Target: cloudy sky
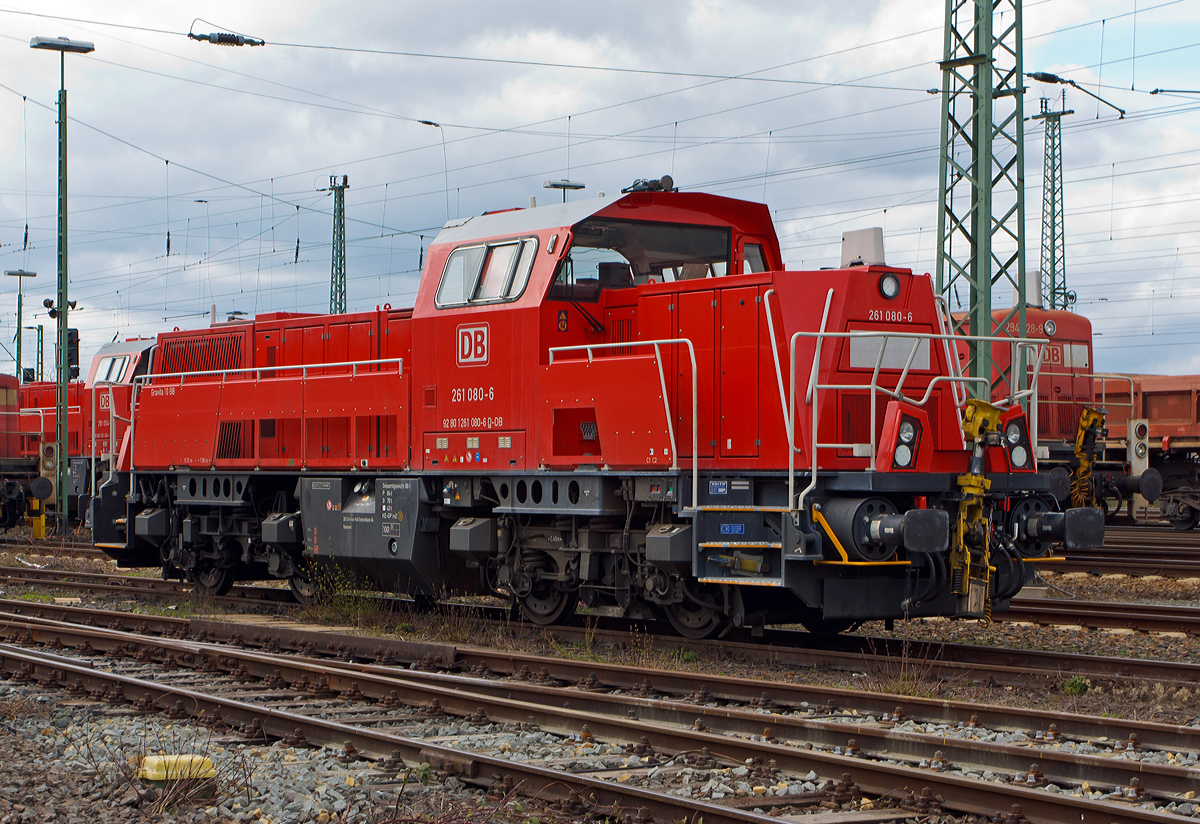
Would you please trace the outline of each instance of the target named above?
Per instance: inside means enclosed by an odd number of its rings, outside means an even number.
[[[67,58],[70,124],[71,288],[85,356],[109,339],[201,324],[213,303],[220,313],[328,309],[332,199],[325,191],[331,174],[347,175],[348,284],[350,310],[412,303],[421,248],[449,218],[555,198],[541,182],[566,176],[588,186],[572,198],[616,192],[636,178],[671,174],[680,186],[768,203],[790,268],[836,265],[842,230],[883,225],[889,263],[932,272],[936,242],[939,99],[924,90],[941,85],[942,5],[921,0],[676,0],[572,2],[210,2],[181,3],[0,0],[0,264],[39,272],[27,290],[25,325],[45,324],[47,376],[52,371],[52,329],[40,303],[54,292],[57,55],[28,48],[33,35],[93,40],[96,52]],[[1200,93],[1149,93],[1155,89],[1200,90],[1200,0],[1034,0],[1025,6],[1025,70],[1056,71],[1128,111],[1126,118],[1071,88],[1065,101],[1075,114],[1063,120],[1068,284],[1095,325],[1098,369],[1182,374],[1200,371]],[[1038,266],[1043,145],[1041,124],[1030,121],[1026,133],[1028,266]],[[16,279],[0,282],[0,370],[12,371]],[[222,48],[186,39],[189,32],[237,31],[266,40],[265,47]],[[1030,82],[1025,114],[1036,114],[1040,96],[1058,97],[1061,89]],[[26,366],[33,361],[35,332],[24,337]]]

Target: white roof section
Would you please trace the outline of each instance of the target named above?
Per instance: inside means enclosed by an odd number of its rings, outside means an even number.
[[[597,197],[529,208],[525,208],[471,217],[447,222],[433,241],[433,245],[444,244],[460,245],[473,240],[482,240],[505,236],[517,236],[548,229],[575,225],[621,199],[623,195],[616,197]],[[556,191],[552,191],[550,196],[558,195]]]

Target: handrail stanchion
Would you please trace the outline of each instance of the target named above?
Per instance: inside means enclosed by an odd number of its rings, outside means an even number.
[[[692,507],[693,511],[698,508],[698,368],[694,345],[689,338],[664,339],[598,344],[588,344],[548,348],[548,366],[555,364],[555,354],[560,352],[581,351],[585,353],[589,364],[594,362],[594,350],[622,348],[631,348],[635,346],[653,346],[659,371],[668,430],[672,451],[672,469],[679,469],[676,459],[678,447],[675,441],[672,418],[665,386],[665,376],[662,369],[662,361],[659,346],[664,345],[686,345],[688,349],[692,374]]]
[[[790,427],[791,417],[787,402],[773,320],[770,305],[770,296],[776,292],[773,288],[764,292],[763,303],[767,321],[769,336],[777,380],[780,403],[786,429]]]
[[[802,510],[804,501],[808,493],[815,489],[818,471],[818,451],[819,393],[817,389],[817,375],[820,363],[822,345],[825,334],[834,291],[831,287],[827,292],[820,328],[815,335],[816,340],[812,367],[810,373],[806,402],[812,406],[812,420],[810,457],[811,469],[809,485],[801,492],[798,501],[794,497],[795,449],[789,449],[789,508],[794,506],[796,510]],[[795,384],[795,343],[801,333],[796,333],[790,338],[789,355],[792,365],[792,394],[789,408],[794,410]],[[789,443],[794,446],[794,428],[789,434]]]
[[[796,378],[795,352],[797,340],[802,337],[815,338],[815,343],[806,400],[812,407],[811,453],[810,458],[812,469],[809,485],[796,496],[794,486],[794,429],[785,414],[785,425],[789,441],[793,446],[789,456],[789,500],[795,502],[796,510],[802,510],[808,495],[815,489],[819,472],[819,452],[822,448],[849,449],[859,444],[823,443],[818,438],[820,391],[868,391],[871,410],[870,466],[874,469],[877,449],[875,400],[879,393],[918,407],[925,406],[939,383],[950,383],[952,399],[967,398],[967,393],[958,391],[959,384],[981,383],[990,388],[990,378],[963,376],[952,359],[947,361],[951,375],[932,375],[920,399],[909,398],[903,394],[903,384],[910,374],[922,341],[940,340],[948,353],[950,343],[960,340],[993,343],[1004,342],[1015,348],[1014,355],[1027,348],[1034,353],[1033,387],[1013,394],[1010,400],[1014,403],[1032,396],[1032,408],[1036,417],[1037,401],[1036,384],[1040,369],[1040,354],[1046,341],[1037,339],[921,333],[874,331],[831,332],[825,329],[826,321],[823,317],[821,328],[815,332],[798,331],[789,338],[790,372],[790,403],[794,406]],[[823,384],[817,379],[824,340],[830,338],[873,338],[881,340],[869,383],[845,384]],[[894,390],[879,384],[883,357],[888,343],[893,339],[914,341]],[[961,410],[957,402],[955,407],[961,418]],[[1036,419],[1031,430],[1036,434]]]

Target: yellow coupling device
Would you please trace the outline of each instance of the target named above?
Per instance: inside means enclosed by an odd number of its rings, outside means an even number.
[[[1107,410],[1084,406],[1080,417],[1075,441],[1074,452],[1076,463],[1072,474],[1071,507],[1091,507],[1097,504],[1092,474],[1097,439],[1103,436]]]
[[[966,440],[973,445],[968,472],[956,478],[960,496],[958,514],[951,537],[950,562],[952,590],[957,597],[956,614],[980,617],[985,626],[991,619],[990,578],[993,568],[990,563],[990,524],[984,513],[984,497],[992,484],[984,475],[986,467],[986,447],[990,441],[998,441],[1001,410],[983,400],[971,399],[966,402],[963,412],[962,429]]]

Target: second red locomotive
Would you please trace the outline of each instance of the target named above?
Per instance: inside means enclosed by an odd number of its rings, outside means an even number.
[[[817,631],[836,631],[864,620],[926,615],[990,616],[1032,576],[1032,563],[1058,542],[1085,547],[1103,542],[1103,519],[1096,508],[1059,509],[1065,478],[1037,470],[1030,431],[1016,396],[996,405],[968,399],[969,380],[959,374],[948,324],[927,276],[875,263],[811,272],[786,271],[766,206],[643,182],[617,197],[492,213],[448,223],[430,247],[414,307],[343,315],[267,314],[251,320],[159,335],[149,373],[135,381],[132,423],[92,506],[95,542],[124,565],[154,565],[220,593],[238,579],[287,578],[303,599],[318,595],[313,571],[334,563],[389,589],[429,600],[451,593],[499,593],[514,599],[527,619],[544,624],[567,620],[580,603],[594,611],[648,618],[664,614],[680,633],[699,637],[735,626],[798,621]]]

